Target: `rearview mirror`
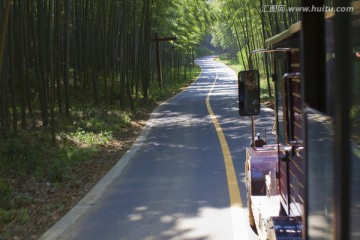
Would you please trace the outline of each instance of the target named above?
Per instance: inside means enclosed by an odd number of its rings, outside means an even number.
[[[238,88],[239,112],[240,116],[254,116],[260,114],[260,89],[259,72],[256,70],[250,70],[246,71],[242,71],[238,73]]]

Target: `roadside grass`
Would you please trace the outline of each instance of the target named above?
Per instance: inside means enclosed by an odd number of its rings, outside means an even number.
[[[176,94],[188,86],[198,77],[201,72],[201,68],[199,66],[195,65],[196,66],[191,69],[191,73],[187,72],[186,78],[184,74],[185,73],[181,73],[179,77],[174,79],[173,75],[167,79],[163,81],[163,88],[160,89],[158,86],[158,82],[154,81],[151,83],[150,88],[150,99],[152,99],[158,102],[163,101]]]
[[[140,98],[135,104],[136,108],[133,112],[129,109],[119,110],[119,103],[112,105],[97,105],[80,98],[74,100],[69,119],[61,114],[56,116],[56,143],[52,144],[50,127],[42,125],[40,114],[33,113],[33,118],[28,121],[33,123],[28,128],[18,130],[17,134],[0,140],[0,239],[37,239],[42,233],[71,208],[121,157],[140,133],[142,128],[156,105],[177,93],[194,81],[201,71],[199,67],[194,67],[186,78],[181,73],[179,79],[165,82],[163,89],[158,89],[155,83],[151,85],[149,101],[145,103]]]
[[[242,66],[237,60],[233,59],[227,59],[226,56],[220,55],[220,57],[216,58],[216,61],[223,63],[230,67],[231,69],[235,71],[236,74],[240,73],[239,72],[244,70],[243,64]]]
[[[59,204],[67,197],[72,198],[74,194],[62,196],[61,191],[73,187],[79,179],[84,178],[75,170],[84,166],[86,162],[90,161],[106,148],[107,144],[111,144],[115,134],[130,125],[128,118],[132,117],[130,113],[124,113],[119,117],[114,109],[98,110],[94,109],[90,115],[83,110],[76,110],[69,119],[64,117],[58,117],[57,124],[56,144],[52,145],[50,128],[41,126],[18,131],[17,136],[10,136],[0,144],[0,193],[1,197],[0,206],[0,239],[27,239],[26,235],[30,233],[37,236],[38,232],[44,230],[40,224],[48,225],[50,221],[45,220],[47,213],[51,215],[51,211],[62,212],[65,204]],[[46,206],[54,205],[54,202],[59,202],[58,207],[50,209]]]

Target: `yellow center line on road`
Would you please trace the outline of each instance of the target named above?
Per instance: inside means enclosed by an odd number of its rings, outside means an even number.
[[[221,127],[212,109],[210,102],[210,97],[212,93],[218,78],[218,72],[217,70],[215,79],[206,99],[206,106],[216,130],[220,143],[223,155],[226,171],[230,201],[233,229],[233,239],[241,239],[241,235],[245,234],[240,231],[241,227],[244,223],[242,216],[242,210],[243,206],[240,193],[237,179],[233,163],[232,158],[228,145]]]

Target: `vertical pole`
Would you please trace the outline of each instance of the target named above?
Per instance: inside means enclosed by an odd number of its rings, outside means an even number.
[[[335,80],[334,80],[336,92],[335,111],[335,163],[334,161],[335,177],[334,181],[335,187],[335,225],[334,227],[336,240],[345,239],[350,239],[350,208],[351,190],[350,186],[351,180],[351,147],[349,139],[350,135],[349,116],[351,101],[351,82],[353,78],[353,64],[351,56],[352,52],[351,41],[351,16],[349,12],[337,12],[334,18],[334,32],[335,54]],[[350,1],[348,0],[335,0],[335,7],[350,7]]]
[[[326,112],[326,90],[325,67],[325,37],[324,12],[304,12],[302,16],[301,48],[302,47],[301,53],[302,63],[301,61],[302,70],[302,74],[304,81],[304,91],[305,95],[304,100],[307,105],[322,112]],[[324,3],[324,0],[319,0],[315,2],[312,0],[303,0],[303,6],[311,8],[314,7],[322,7]]]
[[[5,10],[2,20],[2,25],[0,31],[0,77],[1,75],[1,71],[3,59],[4,50],[5,48],[6,38],[6,34],[8,26],[8,22],[10,13],[10,10],[12,2],[13,1],[10,0],[6,1]]]
[[[252,143],[254,150],[256,149],[255,144],[255,130],[256,132],[255,127],[254,116],[251,116],[252,130]]]
[[[158,83],[160,88],[162,88],[162,74],[161,67],[160,50],[160,43],[159,34],[157,33],[155,33],[155,37],[156,53],[157,70],[158,78]]]
[[[265,43],[266,38],[265,25],[265,20],[264,11],[263,6],[264,8],[263,1],[264,0],[260,0],[261,10],[261,15],[262,29],[263,41],[263,45],[264,49],[266,48]],[[268,90],[270,99],[271,97],[272,99],[271,84],[270,86],[269,72],[268,61],[268,57],[267,53],[264,53],[265,61],[265,66],[267,82]]]
[[[322,112],[326,111],[326,98],[325,59],[325,36],[324,13],[320,12],[302,12],[302,29],[300,37],[301,61],[302,88],[301,92],[303,93],[302,102],[302,107],[307,105]],[[307,162],[310,161],[307,157],[305,163],[304,181],[305,187],[305,212],[302,218],[303,228],[302,239],[309,239],[309,231],[308,220],[309,206],[308,204],[311,198],[308,193],[309,185],[311,184],[308,180],[308,166]],[[324,0],[315,1],[311,0],[302,0],[302,7],[322,7],[324,3]],[[305,141],[307,141],[306,131],[303,133]],[[305,126],[305,118],[303,118],[303,126]]]

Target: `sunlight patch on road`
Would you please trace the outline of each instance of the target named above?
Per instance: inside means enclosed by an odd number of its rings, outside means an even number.
[[[199,209],[199,215],[192,217],[183,217],[176,220],[174,228],[168,230],[162,233],[164,236],[168,236],[170,240],[195,239],[204,239],[211,240],[228,239],[232,239],[231,231],[228,231],[228,226],[226,226],[227,219],[228,219],[231,212],[230,208],[222,208],[222,209],[207,207],[203,207]]]

